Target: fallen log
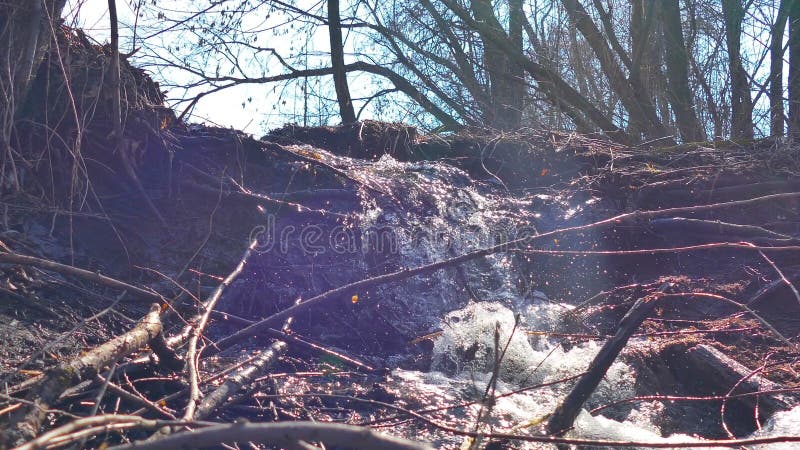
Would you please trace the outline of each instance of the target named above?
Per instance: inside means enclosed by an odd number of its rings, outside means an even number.
[[[728,394],[731,388],[736,387],[735,391],[729,394],[749,393],[763,391],[780,391],[784,387],[768,380],[714,348],[703,343],[687,348],[686,344],[680,343],[666,347],[661,353],[663,358],[669,362],[673,372],[680,382],[697,393],[708,394]],[[736,396],[729,401],[752,410],[757,407],[762,417],[769,417],[777,412],[789,409],[798,402],[787,394],[765,394],[757,396]]]
[[[369,428],[333,423],[307,422],[249,423],[248,422],[213,426],[187,432],[177,433],[151,442],[140,442],[109,448],[109,450],[155,450],[185,448],[202,448],[215,447],[224,442],[254,442],[285,446],[292,445],[299,440],[313,442],[323,442],[332,446],[361,449],[406,450],[431,450],[429,446],[408,440],[380,434]]]
[[[631,336],[655,306],[662,294],[672,287],[672,283],[664,283],[656,293],[640,298],[630,309],[619,323],[617,333],[605,343],[593,360],[586,374],[582,377],[549,419],[546,428],[549,435],[560,436],[572,427],[585,402],[594,391]]]
[[[204,397],[191,419],[203,419],[207,417],[218,408],[221,407],[228,398],[237,392],[244,386],[250,383],[263,374],[277,361],[280,356],[286,352],[287,344],[281,341],[276,341],[270,347],[265,350],[250,364],[238,371],[216,389]]]
[[[0,434],[0,449],[19,445],[36,437],[48,410],[67,388],[85,379],[92,379],[105,367],[120,359],[144,347],[162,332],[162,324],[159,316],[161,307],[155,303],[148,314],[138,322],[133,329],[89,351],[75,359],[61,364],[48,370],[40,382],[27,397],[30,403],[12,413],[7,426]]]

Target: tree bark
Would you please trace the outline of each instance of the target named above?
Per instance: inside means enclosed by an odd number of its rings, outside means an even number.
[[[110,35],[112,53],[111,64],[109,68],[110,74],[111,87],[113,94],[112,116],[114,136],[118,146],[122,138],[121,96],[120,91],[120,65],[118,20],[116,6],[116,0],[108,0],[109,16],[111,36]]]
[[[251,363],[238,370],[219,386],[215,389],[204,396],[191,420],[200,420],[209,417],[215,410],[224,405],[227,400],[245,386],[251,383],[257,378],[265,374],[269,368],[271,368],[286,351],[288,347],[286,343],[282,341],[276,341],[267,348]]]
[[[754,131],[752,116],[753,106],[748,78],[741,59],[741,35],[742,23],[745,12],[741,0],[722,0],[726,40],[729,59],[729,71],[731,79],[731,138],[752,139]]]
[[[800,1],[794,0],[790,0],[788,8],[789,32],[789,59],[788,82],[788,111],[789,133],[794,137],[800,136]]]
[[[770,52],[769,98],[770,100],[770,134],[773,136],[783,136],[784,132],[785,112],[784,113],[783,70],[783,59],[784,55],[783,46],[783,38],[785,33],[787,18],[787,9],[792,0],[781,0],[776,18],[771,31]]]
[[[631,13],[629,27],[629,33],[631,45],[631,61],[629,69],[630,77],[637,79],[650,93],[655,85],[651,73],[652,65],[648,63],[651,58],[645,58],[645,55],[652,55],[653,45],[651,38],[652,32],[653,17],[655,8],[652,4],[652,0],[631,0]],[[631,120],[627,126],[631,133],[641,139],[645,131],[640,128]]]
[[[519,128],[521,119],[521,104],[520,100],[524,94],[524,86],[519,77],[519,67],[512,56],[507,54],[492,36],[505,33],[495,14],[490,0],[472,0],[469,5],[476,20],[485,23],[489,29],[477,29],[483,46],[483,66],[488,75],[490,86],[490,106],[486,117],[488,125],[503,130],[509,130]],[[507,39],[512,51],[521,55],[521,46],[522,36],[521,21],[522,3],[518,0],[509,0],[509,17],[511,36]]]
[[[631,44],[631,76],[636,76],[641,74],[642,80],[647,80],[645,68],[643,64],[643,58],[646,52],[650,47],[649,45],[653,19],[652,19],[654,8],[651,1],[645,0],[631,0],[631,17],[629,29]]]
[[[663,31],[665,39],[665,58],[667,73],[668,93],[673,109],[680,134],[684,142],[697,142],[705,140],[705,133],[697,118],[694,108],[694,102],[691,90],[689,86],[688,73],[689,67],[687,51],[682,28],[679,3],[675,1],[660,2],[664,28]]]
[[[523,67],[511,58],[508,65],[509,87],[506,110],[510,116],[511,128],[519,128],[522,123],[522,112],[525,105],[526,92],[525,71]],[[524,20],[523,0],[509,0],[509,36],[512,46],[517,54],[524,55],[523,44],[523,24]]]
[[[546,428],[549,435],[561,436],[572,427],[584,404],[597,387],[612,364],[626,345],[631,336],[647,317],[659,301],[659,294],[666,292],[672,287],[672,283],[664,283],[659,289],[657,293],[638,299],[618,324],[616,334],[606,342],[594,358],[585,374],[578,382],[552,415],[548,421]]]
[[[769,380],[709,345],[705,344],[694,345],[683,343],[678,343],[667,346],[658,353],[660,357],[671,362],[671,367],[678,367],[682,369],[674,371],[679,381],[700,390],[703,395],[725,395],[733,386],[738,386],[734,394],[764,391],[780,391],[784,386]],[[730,403],[738,403],[741,407],[758,413],[761,419],[771,417],[774,413],[791,409],[796,402],[790,396],[783,394],[766,394],[757,396],[746,396],[730,399]]]
[[[339,106],[341,118],[343,123],[352,123],[356,122],[356,118],[351,98],[347,81],[344,59],[344,53],[341,22],[339,8],[339,0],[328,0],[328,23],[330,43],[330,51],[335,89]]]
[[[0,448],[5,444],[18,445],[36,437],[49,409],[67,388],[83,380],[93,378],[105,367],[147,345],[162,332],[159,304],[153,304],[148,314],[138,322],[133,329],[98,346],[70,361],[65,361],[47,371],[39,384],[28,396],[29,403],[27,407],[17,410],[10,416],[7,429],[0,431],[0,435],[5,441],[0,440]]]
[[[0,137],[5,151],[10,144],[10,136],[14,120],[22,109],[28,94],[31,82],[36,72],[51,44],[52,38],[51,25],[59,20],[66,0],[9,0],[0,3],[0,126],[2,130]]]

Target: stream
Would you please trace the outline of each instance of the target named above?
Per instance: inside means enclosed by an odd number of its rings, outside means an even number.
[[[433,412],[427,416],[441,424],[479,432],[537,433],[601,347],[602,340],[592,339],[573,342],[550,333],[595,333],[569,313],[576,304],[615,281],[599,256],[553,263],[525,254],[506,252],[338,299],[296,318],[296,331],[338,349],[359,355],[378,367],[391,368],[381,384],[398,406],[426,410],[473,402],[469,406]],[[376,161],[352,159],[302,145],[293,151],[340,171],[355,188],[345,189],[330,180],[320,183],[307,162],[294,163],[289,185],[280,192],[263,192],[259,194],[294,202],[318,213],[301,214],[303,207],[275,206],[262,208],[264,222],[252,231],[261,240],[247,275],[238,280],[223,300],[223,310],[252,318],[260,317],[317,294],[362,279],[431,263],[523,236],[581,223],[602,213],[593,210],[603,201],[593,198],[566,199],[546,190],[512,190],[489,175],[479,182],[452,165],[442,162],[400,162],[387,155]],[[673,405],[656,402],[633,402],[592,415],[587,410],[640,395],[653,395],[639,379],[638,368],[622,353],[587,403],[568,437],[647,442],[689,442],[701,436],[720,437],[717,431],[703,432],[709,410],[681,405],[668,414]],[[458,437],[401,420],[385,430],[399,435],[430,442],[435,448],[468,448],[470,443]],[[751,436],[791,434],[800,431],[800,407],[776,415]],[[645,351],[650,343],[646,337],[633,337],[626,348]],[[294,385],[287,381],[282,390],[298,392],[314,384]],[[518,443],[509,448],[551,448],[544,444]],[[513,391],[564,379],[568,380],[506,396]],[[559,247],[557,239],[543,248]],[[788,444],[768,448],[793,448]]]
[[[290,427],[298,420],[361,425],[444,449],[479,450],[557,448],[531,439],[489,440],[486,433],[544,438],[549,419],[609,341],[632,306],[655,300],[632,336],[619,332],[624,345],[564,437],[666,445],[735,438],[785,437],[782,442],[757,448],[795,449],[800,435],[799,331],[800,145],[781,139],[698,142],[670,146],[658,139],[633,146],[617,144],[600,135],[524,128],[510,133],[476,128],[424,134],[407,125],[366,120],[336,127],[287,125],[259,139],[232,129],[186,122],[165,104],[165,92],[141,69],[120,63],[121,92],[108,90],[109,46],[95,45],[84,33],[64,26],[52,30],[57,41],[36,72],[23,107],[14,114],[4,171],[2,296],[0,304],[0,373],[4,380],[0,447],[29,444],[78,418],[101,414],[138,416],[134,427],[78,429],[82,443],[100,448],[149,438],[140,418],[210,420],[238,433],[239,418]],[[520,239],[566,229],[537,239],[534,245],[500,251],[411,277],[407,271]],[[131,333],[148,338],[122,352],[116,342]],[[295,315],[278,325],[274,315],[296,306]],[[145,341],[158,357],[144,357]],[[197,437],[197,428],[173,434]],[[289,433],[290,444],[306,445]],[[185,365],[176,357],[195,356]]]

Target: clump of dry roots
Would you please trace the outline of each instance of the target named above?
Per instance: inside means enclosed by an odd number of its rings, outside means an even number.
[[[164,106],[164,95],[159,88],[142,70],[132,67],[124,58],[121,62],[119,91],[111,88],[109,69],[113,53],[110,47],[93,44],[80,30],[62,27],[56,30],[56,43],[46,55],[31,83],[25,102],[17,107],[10,145],[12,150],[6,155],[3,185],[13,193],[41,198],[51,205],[82,210],[99,208],[97,196],[93,191],[97,185],[128,183],[135,175],[125,168],[128,164],[134,169],[145,163],[151,164],[167,157],[170,137],[168,129],[182,126],[176,122],[173,110]],[[113,106],[118,97],[121,105],[121,119],[126,132],[122,142],[114,135]]]

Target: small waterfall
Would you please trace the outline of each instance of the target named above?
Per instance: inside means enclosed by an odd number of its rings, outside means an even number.
[[[447,425],[473,424],[476,431],[534,429],[542,424],[586,368],[603,343],[592,339],[573,345],[546,332],[573,333],[577,330],[568,313],[582,297],[564,298],[564,292],[594,291],[587,281],[574,281],[568,263],[565,270],[531,276],[531,271],[551,269],[525,256],[506,251],[423,276],[387,285],[335,301],[302,317],[302,332],[338,348],[351,349],[393,369],[386,384],[398,394],[400,405],[415,409],[433,409],[466,402],[469,406],[432,413],[431,418]],[[340,172],[348,187],[343,189],[340,181],[310,182],[314,196],[286,190],[284,199],[302,197],[304,206],[319,213],[299,215],[266,210],[266,226],[258,231],[268,236],[250,275],[238,284],[238,293],[228,297],[227,307],[241,314],[241,303],[259,306],[249,311],[254,317],[279,310],[298,300],[365,278],[432,263],[557,226],[574,225],[584,210],[593,207],[595,198],[572,202],[544,193],[510,192],[501,183],[474,180],[465,172],[444,162],[400,162],[387,155],[374,162],[352,159],[309,147],[298,147],[300,151]],[[598,439],[663,442],[691,442],[694,438],[663,427],[661,403],[635,403],[602,416],[582,412],[569,436]],[[589,409],[638,395],[637,369],[624,360],[617,360],[585,406]],[[443,432],[420,436],[418,429],[397,426],[395,432],[428,441],[441,448],[454,448],[461,444],[460,438]],[[430,364],[409,364],[414,340],[428,334],[432,343]],[[778,416],[760,433],[797,427],[795,412]],[[630,342],[629,346],[648,345],[644,338]],[[526,388],[566,379],[559,383],[535,389]],[[543,448],[536,444],[519,444],[524,448]]]

